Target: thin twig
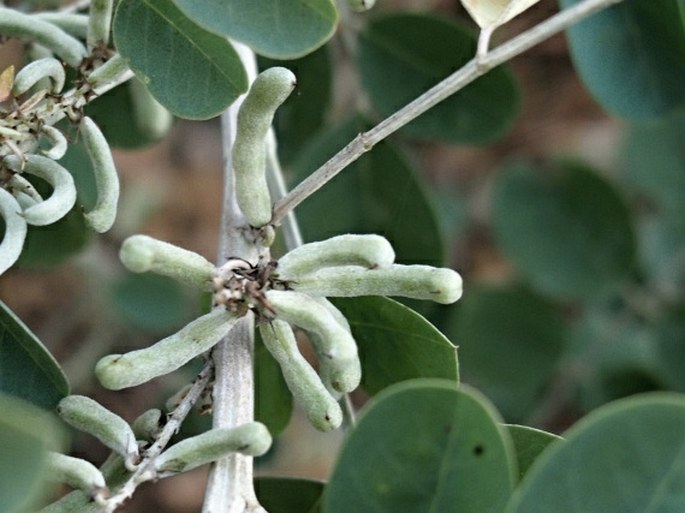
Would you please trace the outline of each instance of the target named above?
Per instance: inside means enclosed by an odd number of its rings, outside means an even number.
[[[289,212],[333,178],[345,168],[378,143],[434,106],[460,90],[487,72],[585,18],[607,7],[624,0],[586,0],[581,3],[562,11],[493,50],[481,57],[473,59],[460,69],[365,133],[360,134],[334,156],[292,190],[286,197],[276,203],[271,224],[278,225]]]
[[[136,488],[144,482],[158,478],[154,469],[154,461],[162,452],[172,437],[178,430],[191,409],[195,405],[213,377],[214,363],[210,358],[178,406],[169,417],[167,422],[157,437],[154,444],[146,451],[143,459],[136,470],[120,488],[105,503],[102,513],[112,513],[133,495]]]

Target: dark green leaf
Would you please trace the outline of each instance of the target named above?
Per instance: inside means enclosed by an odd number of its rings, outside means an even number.
[[[31,331],[4,303],[0,301],[0,391],[26,400],[42,408],[51,409],[65,396],[69,393],[69,383],[55,359],[45,347]]]
[[[372,21],[360,35],[358,61],[363,84],[373,105],[382,116],[389,116],[471,60],[475,54],[476,45],[475,38],[458,25],[446,19],[412,13],[401,13],[379,17]],[[406,126],[401,133],[424,139],[435,139],[448,143],[461,143],[482,144],[494,141],[508,129],[517,112],[519,102],[517,90],[511,76],[502,68],[497,68],[441,103]]]
[[[519,475],[520,479],[524,476],[537,458],[545,449],[553,443],[563,439],[554,434],[527,426],[515,425],[506,425],[506,426],[513,441],[517,456]]]
[[[190,0],[174,0],[177,5],[192,19],[204,28],[220,35],[229,37],[246,44],[258,53],[265,56],[278,59],[290,59],[300,57],[311,52],[326,42],[334,33],[338,18],[337,10],[331,0],[246,0],[205,0],[201,2]]]
[[[685,216],[666,216],[656,215],[645,218],[638,226],[639,252],[642,267],[651,287],[665,299],[676,300],[682,297],[685,290]]]
[[[384,297],[360,297],[347,299],[337,298],[333,303],[341,310],[349,322],[353,335],[358,346],[363,370],[362,386],[367,393],[374,395],[390,385],[403,381],[416,378],[443,378],[457,382],[459,378],[458,364],[456,347],[430,323],[421,316],[406,306]]]
[[[682,77],[685,73],[685,28],[677,0],[644,1],[640,0],[628,0],[600,12],[569,29],[567,33],[575,66],[588,89],[602,106],[614,114],[635,120],[655,118],[685,104],[685,90],[682,86]],[[576,4],[581,0],[559,0],[563,8]]]
[[[248,88],[247,78],[239,57],[227,39],[207,32],[185,17],[171,0],[120,0],[113,23],[114,38],[117,49],[129,62],[131,68],[159,102],[175,115],[190,119],[205,119],[218,115]]]
[[[612,287],[632,269],[635,252],[635,244],[629,211],[615,188],[588,167],[576,163],[560,162],[539,170],[520,164],[504,169],[496,179],[492,210],[493,231],[497,245],[519,270],[540,292],[562,298],[588,298],[599,294]]]
[[[478,394],[450,382],[435,380],[416,380],[393,386],[377,396],[346,440],[324,496],[324,512],[329,513],[424,513],[428,512],[455,513],[467,512],[496,513],[501,511],[511,492],[516,475],[514,450],[506,429],[498,425],[498,415],[487,401]]]
[[[685,392],[685,373],[682,372],[685,367],[685,304],[680,304],[672,309],[657,325],[657,348],[661,373],[659,374],[665,381],[669,388],[681,392]]]
[[[593,412],[564,435],[565,441],[554,445],[540,457],[513,496],[505,513],[568,513],[641,512],[680,513],[685,509],[685,432],[682,427],[685,423],[685,397],[678,395],[661,393],[621,400]]]
[[[275,61],[264,58],[260,60],[260,70],[272,66],[282,66],[292,70],[297,79],[297,86],[295,92],[289,96],[281,107],[277,110],[274,123],[277,135],[279,156],[283,165],[289,165],[316,131],[322,128],[331,99],[332,87],[332,66],[329,48],[325,46],[301,59],[290,61]]]
[[[458,343],[463,380],[483,390],[493,401],[509,421],[521,421],[530,411],[545,384],[549,381],[563,348],[564,328],[561,318],[554,307],[532,293],[519,288],[496,286],[472,285],[456,309],[447,331],[451,338]]]
[[[379,144],[306,201],[296,211],[305,240],[311,241],[320,240],[342,233],[375,233],[383,235],[391,242],[400,263],[424,263],[438,266],[443,263],[445,250],[437,220],[423,186],[413,171],[393,147],[388,142]],[[364,123],[356,116],[314,138],[300,155],[294,166],[297,182],[306,177],[364,129]]]
[[[189,303],[186,298],[183,287],[170,278],[148,273],[142,274],[127,273],[113,284],[110,294],[113,307],[122,319],[133,327],[149,332],[156,333],[170,332],[180,328],[184,322],[189,321]]]
[[[0,393],[0,462],[0,513],[18,513],[33,504],[32,510],[36,510],[34,501],[48,497],[52,487],[46,485],[45,463],[48,450],[58,451],[64,449],[60,426],[50,414],[23,401],[14,397]]]
[[[255,490],[260,504],[270,513],[319,513],[321,509],[321,498],[324,488],[323,482],[300,479],[265,477],[257,477],[255,481]]]
[[[278,363],[264,346],[257,330],[255,336],[255,415],[257,420],[265,424],[272,436],[276,436],[282,432],[288,424],[293,410],[293,399],[282,376]]]

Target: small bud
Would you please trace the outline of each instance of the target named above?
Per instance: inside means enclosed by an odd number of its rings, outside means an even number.
[[[155,461],[155,467],[160,475],[173,474],[189,470],[222,458],[228,454],[236,452],[251,456],[260,456],[267,452],[271,445],[272,439],[266,427],[258,422],[253,422],[233,428],[216,428],[196,436],[185,439],[164,451]]]
[[[88,75],[87,79],[93,88],[98,88],[114,80],[128,70],[128,61],[118,54],[117,54],[111,58],[94,70]]]
[[[217,309],[191,322],[178,332],[149,347],[124,354],[114,354],[103,357],[96,365],[95,373],[101,384],[108,389],[117,390],[138,385],[157,377],[174,371],[195,357],[210,349],[230,331],[237,318],[223,309]]]
[[[279,259],[277,271],[280,279],[287,280],[294,280],[325,267],[353,265],[370,268],[387,267],[394,262],[395,254],[391,244],[383,237],[376,235],[365,235],[347,234],[338,236],[322,241],[305,244],[287,253]]]
[[[154,440],[160,429],[162,418],[162,414],[161,410],[154,408],[146,411],[135,419],[131,426],[137,440],[152,441]]]
[[[173,278],[183,283],[207,290],[211,290],[215,270],[215,266],[199,254],[153,238],[145,235],[133,235],[125,240],[119,252],[120,259],[126,268],[133,272],[140,273],[149,271]]]
[[[139,460],[138,447],[134,433],[126,421],[94,400],[84,396],[70,395],[61,400],[57,408],[59,416],[73,427],[90,434],[99,439],[103,444],[124,457],[126,465],[129,470],[134,469]]]

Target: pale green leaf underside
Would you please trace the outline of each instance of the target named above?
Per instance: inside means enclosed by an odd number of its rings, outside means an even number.
[[[247,78],[239,57],[229,42],[225,38],[209,33],[190,20],[169,0],[122,0],[118,7],[113,26],[115,43],[118,50],[129,62],[130,67],[145,84],[157,100],[170,111],[178,116],[190,119],[205,119],[218,115],[248,88]]]

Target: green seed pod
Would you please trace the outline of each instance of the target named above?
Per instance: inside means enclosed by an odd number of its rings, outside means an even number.
[[[106,484],[105,479],[100,470],[89,462],[80,458],[73,457],[53,452],[49,452],[47,459],[47,470],[46,475],[50,480],[66,484],[72,487],[93,495],[106,493]]]
[[[89,8],[88,25],[86,41],[89,49],[93,49],[100,45],[107,46],[109,42],[113,5],[113,0],[91,0]]]
[[[258,75],[239,110],[237,118],[236,137],[232,153],[232,162],[235,175],[235,186],[237,202],[248,223],[255,227],[262,227],[270,222],[272,214],[272,207],[266,179],[266,138],[276,110],[285,100],[297,84],[293,72],[281,67],[272,67]]]
[[[371,295],[390,296],[399,296],[425,300],[431,300],[444,304],[449,304],[458,300],[462,293],[462,279],[458,273],[448,268],[438,268],[422,265],[404,265],[394,264],[389,267],[369,270],[358,266],[346,266],[325,268],[306,276],[290,284],[293,290],[305,293],[330,297],[350,297]]]
[[[103,444],[122,456],[128,469],[134,469],[139,460],[139,454],[138,447],[134,433],[126,421],[97,402],[87,397],[78,395],[70,395],[61,400],[57,407],[57,411],[61,418],[73,427],[90,434],[99,439]]]
[[[372,8],[375,4],[375,0],[347,0],[348,6],[354,11],[359,12],[363,12],[368,10]]]
[[[289,324],[277,319],[267,324],[263,324],[259,326],[261,336],[265,346],[278,362],[287,385],[294,398],[303,408],[311,424],[318,430],[327,431],[339,427],[342,421],[342,411],[339,405],[323,384],[320,378],[299,351],[294,333]]]
[[[120,260],[126,268],[133,272],[140,273],[149,271],[173,278],[183,283],[209,291],[212,287],[212,282],[215,271],[215,266],[199,254],[153,238],[145,235],[133,235],[124,241],[119,253]]]
[[[153,441],[158,432],[159,432],[162,420],[162,410],[155,408],[146,411],[134,420],[131,426],[137,440]]]
[[[252,422],[233,428],[216,428],[196,436],[188,438],[172,446],[162,453],[154,462],[158,475],[163,476],[183,472],[220,459],[228,454],[237,452],[251,456],[260,456],[267,452],[271,445],[272,439],[266,427],[258,422]]]
[[[154,98],[147,88],[140,80],[133,78],[128,85],[131,95],[133,106],[133,114],[136,126],[141,133],[150,139],[155,140],[160,139],[167,134],[173,123],[173,115]]]
[[[37,19],[51,23],[55,25],[69,34],[79,39],[86,39],[89,21],[89,17],[87,15],[64,12],[52,12],[46,11],[44,12],[32,13],[32,16]]]
[[[45,135],[47,139],[51,142],[52,146],[49,150],[42,150],[42,153],[47,157],[54,160],[60,160],[65,154],[68,147],[68,143],[66,138],[61,131],[54,127],[49,125],[46,125],[41,128],[41,133]]]
[[[76,190],[72,176],[68,171],[52,159],[36,155],[25,155],[25,161],[14,155],[6,156],[3,162],[11,169],[18,172],[23,171],[34,175],[47,181],[53,188],[53,193],[49,198],[23,211],[23,215],[27,223],[31,225],[42,226],[51,224],[65,216],[74,205],[76,200]]]
[[[50,57],[36,60],[23,67],[16,75],[12,90],[14,95],[18,96],[23,94],[40,81],[46,79],[50,79],[52,86],[51,91],[57,93],[61,91],[64,86],[65,80],[65,72],[61,63],[57,59]]]
[[[289,291],[270,290],[266,294],[267,299],[275,310],[278,317],[315,335],[310,337],[322,367],[325,371],[325,383],[333,389],[343,393],[352,391],[358,386],[361,379],[361,369],[356,344],[351,334],[330,311],[330,307],[325,306],[315,299],[305,294]]]
[[[287,253],[279,259],[277,270],[279,278],[285,280],[296,280],[300,277],[315,272],[324,267],[352,265],[373,268],[390,266],[394,262],[395,254],[391,244],[383,237],[376,235],[363,235],[347,234],[338,236],[322,241],[305,244]]]
[[[21,214],[22,208],[16,199],[9,192],[0,187],[0,215],[4,221],[5,227],[5,233],[0,246],[0,274],[2,274],[16,262],[22,251],[27,231],[27,222]]]
[[[217,309],[196,319],[174,334],[149,347],[121,355],[115,354],[103,357],[96,365],[95,373],[101,384],[108,389],[117,390],[138,385],[157,377],[174,371],[195,357],[209,350],[229,332],[237,318],[225,310]]]
[[[20,174],[14,174],[7,182],[6,188],[15,195],[18,193],[24,194],[28,196],[36,203],[44,201],[33,185]]]
[[[128,70],[128,61],[118,54],[116,54],[111,58],[93,71],[88,75],[87,79],[93,88],[97,88],[106,84],[114,80]]]
[[[109,145],[101,131],[91,118],[84,116],[80,123],[80,132],[91,161],[94,173],[97,192],[97,202],[91,211],[84,214],[87,223],[95,230],[100,233],[108,231],[115,221],[120,188],[118,176]]]
[[[0,34],[7,36],[38,43],[50,50],[72,67],[78,67],[87,52],[85,46],[79,41],[55,25],[31,15],[25,14],[9,8],[0,7]]]

